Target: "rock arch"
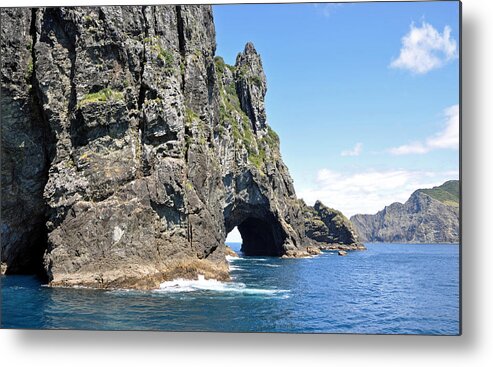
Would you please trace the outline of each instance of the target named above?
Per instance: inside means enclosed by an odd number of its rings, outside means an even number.
[[[233,228],[237,227],[242,237],[242,244],[241,251],[248,256],[281,256],[286,253],[285,244],[288,235],[274,214],[269,210],[267,206],[251,205],[243,203],[234,207],[225,209],[225,223],[226,233],[229,233]]]

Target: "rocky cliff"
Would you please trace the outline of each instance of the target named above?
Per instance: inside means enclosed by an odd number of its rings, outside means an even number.
[[[305,225],[305,236],[312,246],[324,250],[365,250],[364,245],[360,242],[351,222],[339,211],[325,206],[318,200],[313,207],[307,205],[300,199],[304,215]]]
[[[429,243],[456,243],[460,242],[459,225],[459,181],[449,181],[440,186],[429,189],[422,189],[415,191],[405,203],[393,203],[374,215],[363,215],[359,214],[351,217],[351,221],[356,229],[361,239],[366,242]]]
[[[305,254],[303,213],[287,169],[281,159],[277,134],[267,125],[264,100],[267,88],[261,60],[253,45],[248,43],[232,67],[215,55],[215,34],[211,6],[168,6],[1,9],[2,97],[2,227],[2,261],[8,274],[41,270],[52,286],[131,287],[151,289],[167,278],[194,277],[199,273],[209,278],[228,279],[224,243],[227,233],[237,226],[243,238],[243,251],[250,255],[297,256]]]

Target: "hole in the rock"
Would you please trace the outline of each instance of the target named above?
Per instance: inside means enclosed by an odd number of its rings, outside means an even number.
[[[235,250],[241,250],[245,256],[281,256],[283,253],[282,247],[283,239],[281,235],[276,230],[276,226],[264,220],[252,217],[249,217],[232,229],[228,234],[226,241]]]
[[[234,227],[228,234],[226,239],[226,243],[242,243],[242,238],[240,233],[238,229],[238,227]]]

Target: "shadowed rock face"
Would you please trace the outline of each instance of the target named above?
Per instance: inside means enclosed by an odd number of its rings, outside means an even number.
[[[304,229],[303,214],[288,171],[280,156],[278,138],[266,122],[264,99],[267,88],[261,60],[252,44],[247,44],[234,66],[227,65],[215,55],[215,31],[210,6],[168,6],[26,9],[2,9],[2,262],[6,263],[8,272],[19,272],[36,266],[43,255],[44,268],[51,285],[149,288],[173,277],[194,277],[199,273],[222,280],[228,278],[224,241],[227,233],[237,225],[244,239],[243,251],[252,255],[296,256],[302,252]]]
[[[1,9],[1,51],[2,59],[1,76],[2,80],[1,89],[1,211],[2,222],[1,227],[1,258],[3,263],[8,264],[7,273],[28,273],[37,272],[42,269],[42,257],[46,247],[45,214],[46,207],[43,198],[43,191],[47,180],[50,155],[50,132],[41,113],[38,97],[33,88],[33,48],[32,33],[33,21],[31,9]]]
[[[339,211],[325,206],[318,200],[313,207],[308,206],[300,199],[305,220],[305,235],[312,245],[320,249],[335,250],[364,250],[365,248],[358,238],[351,222]]]

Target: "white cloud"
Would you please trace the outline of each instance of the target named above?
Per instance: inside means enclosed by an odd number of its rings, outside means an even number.
[[[392,154],[396,155],[417,154],[424,154],[430,151],[429,150],[429,149],[419,142],[412,142],[412,143],[404,145],[402,145],[398,147],[390,148],[389,151]]]
[[[309,205],[313,205],[316,200],[320,200],[326,205],[342,211],[348,217],[357,213],[373,214],[394,202],[405,202],[415,189],[437,186],[450,179],[458,179],[459,171],[427,172],[428,171],[393,170],[381,171],[371,170],[354,173],[343,173],[321,168],[312,188],[303,190],[298,193]]]
[[[415,154],[424,154],[437,149],[459,149],[459,105],[454,105],[447,108],[444,111],[445,120],[443,129],[439,132],[430,137],[424,142],[414,142],[396,147],[390,148],[388,151],[392,154],[396,155]]]
[[[341,152],[341,156],[359,156],[362,151],[363,144],[361,143],[357,143],[352,150],[345,150]]]
[[[410,27],[410,31],[402,39],[402,45],[399,57],[391,62],[390,66],[393,68],[407,69],[416,74],[424,74],[430,71],[441,67],[451,60],[457,57],[457,43],[451,36],[451,29],[448,25],[444,27],[443,33],[439,32],[430,24],[423,21],[421,27],[416,27],[413,22]]]
[[[446,118],[445,127],[442,131],[427,140],[427,146],[431,149],[458,149],[460,140],[459,127],[459,113],[460,115],[459,105],[454,105],[444,110],[444,114]]]

